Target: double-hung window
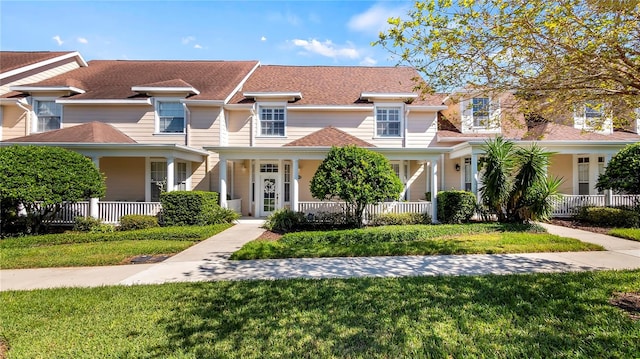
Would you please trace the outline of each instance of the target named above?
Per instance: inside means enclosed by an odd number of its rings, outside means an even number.
[[[596,128],[601,120],[604,116],[603,104],[595,102],[586,102],[584,110],[586,125],[591,128]]]
[[[471,107],[473,119],[473,127],[488,127],[490,114],[490,99],[487,97],[479,97],[474,99],[473,97]]]
[[[35,132],[44,132],[61,128],[62,105],[56,103],[55,100],[34,100],[34,111],[36,116],[35,127]]]
[[[158,101],[157,104],[158,128],[158,133],[184,133],[185,125],[184,107],[180,102]]]
[[[285,107],[260,107],[260,136],[285,136]]]
[[[402,122],[401,115],[401,107],[376,107],[376,135],[379,137],[401,137]]]
[[[578,157],[578,195],[590,195],[589,171],[590,164],[589,163],[589,157]]]

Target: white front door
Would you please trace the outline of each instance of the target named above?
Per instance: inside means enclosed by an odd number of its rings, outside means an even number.
[[[261,178],[260,185],[260,216],[265,217],[271,214],[277,207],[279,198],[278,195],[278,173],[262,173],[260,177]]]

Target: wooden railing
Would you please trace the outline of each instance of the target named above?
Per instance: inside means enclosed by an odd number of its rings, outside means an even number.
[[[377,204],[369,205],[365,208],[365,219],[370,220],[376,215],[390,213],[426,213],[431,215],[431,202],[421,201],[423,202],[385,202]],[[344,206],[344,202],[337,202],[319,201],[317,202],[299,202],[298,211],[306,214],[319,215],[323,213],[338,213],[343,211]]]
[[[122,216],[135,214],[142,215],[156,215],[160,212],[161,208],[160,202],[116,202],[106,201],[104,202],[98,202],[98,218],[106,223],[117,224]]]

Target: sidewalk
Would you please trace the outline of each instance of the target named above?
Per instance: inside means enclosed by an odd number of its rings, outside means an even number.
[[[640,268],[640,242],[636,242],[569,228],[543,224],[550,233],[575,238],[604,246],[608,250],[603,252],[577,252],[486,255],[414,256],[342,258],[321,258],[237,261],[227,261],[228,256],[247,242],[262,234],[261,221],[243,219],[239,224],[188,249],[160,263],[154,264],[75,268],[11,270],[0,270],[0,290],[22,290],[74,286],[88,287],[120,284],[124,285],[223,280],[307,278],[391,277],[445,275],[466,275],[559,272],[611,269],[631,269]]]

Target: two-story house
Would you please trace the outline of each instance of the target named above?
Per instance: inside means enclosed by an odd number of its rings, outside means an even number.
[[[535,142],[556,153],[548,172],[566,179],[561,191],[568,194],[596,194],[595,181],[612,155],[627,144],[640,141],[637,118],[633,131],[621,131],[606,123],[606,112],[594,105],[579,111],[566,123],[531,121],[516,113],[507,117],[511,94],[490,97],[469,92],[424,96],[415,91],[418,71],[405,67],[310,66],[283,66],[261,65],[256,61],[89,61],[78,61],[78,67],[57,75],[4,85],[10,90],[0,96],[3,146],[13,143],[60,146],[77,151],[93,159],[107,178],[107,193],[103,201],[155,202],[162,191],[199,189],[220,192],[222,206],[233,204],[244,215],[263,217],[279,208],[290,208],[307,212],[323,208],[311,195],[309,186],[316,169],[331,147],[352,144],[382,153],[388,158],[404,185],[399,204],[420,203],[415,208],[435,213],[436,201],[429,202],[431,193],[446,189],[465,189],[477,193],[480,186],[478,164],[485,139],[501,135],[525,145]],[[603,118],[605,124],[592,133],[587,126]],[[2,75],[7,72],[2,51]]]

